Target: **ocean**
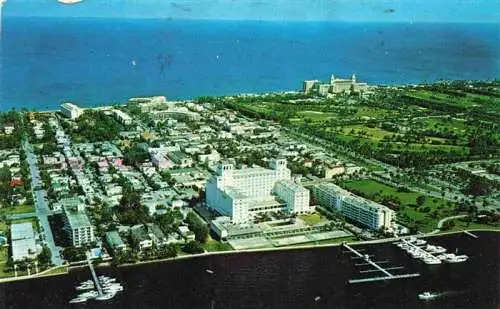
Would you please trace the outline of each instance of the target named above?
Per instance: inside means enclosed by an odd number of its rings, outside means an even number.
[[[364,249],[363,253],[374,255],[373,260],[389,260],[391,266],[403,266],[404,270],[393,270],[394,273],[420,273],[421,277],[349,285],[348,280],[365,276],[376,276],[376,273],[360,274],[366,267],[354,265],[361,260],[355,260],[340,247],[319,248],[299,250],[233,254],[198,258],[186,260],[115,268],[98,268],[96,273],[111,275],[124,285],[125,290],[110,302],[89,302],[84,305],[69,306],[68,301],[76,296],[75,287],[79,282],[90,279],[89,268],[72,271],[69,275],[5,284],[0,284],[0,308],[130,308],[201,309],[212,308],[221,309],[258,308],[281,309],[335,308],[348,309],[369,308],[392,309],[401,308],[452,309],[497,309],[500,305],[500,265],[500,233],[480,232],[477,240],[463,233],[429,238],[430,243],[444,246],[449,251],[470,256],[468,262],[453,264],[427,265],[409,257],[407,253],[392,244],[363,245],[354,247]],[[425,291],[434,291],[442,294],[438,299],[430,301],[419,301],[417,295]],[[207,273],[207,269],[213,270],[213,274]]]
[[[303,80],[310,79],[328,80],[331,74],[348,78],[355,72],[360,81],[385,85],[430,82],[446,79],[491,79],[500,77],[500,27],[496,24],[379,23],[289,22],[227,21],[109,19],[26,18],[5,16],[0,43],[0,110],[21,109],[50,110],[57,109],[62,102],[71,101],[84,106],[94,106],[125,102],[131,96],[164,95],[172,99],[181,99],[242,93],[255,93],[301,89]]]

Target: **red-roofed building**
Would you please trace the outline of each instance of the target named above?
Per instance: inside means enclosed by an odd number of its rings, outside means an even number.
[[[23,185],[23,180],[19,177],[14,177],[11,179],[10,186],[13,187],[19,186]]]

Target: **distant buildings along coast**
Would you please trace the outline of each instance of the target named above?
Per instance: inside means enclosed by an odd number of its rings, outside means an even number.
[[[354,73],[350,79],[342,79],[336,78],[332,73],[329,83],[323,83],[318,80],[307,80],[303,82],[303,89],[304,93],[308,94],[313,93],[326,96],[330,94],[334,94],[356,92],[363,92],[369,89],[367,83],[361,83],[357,82],[356,76]]]

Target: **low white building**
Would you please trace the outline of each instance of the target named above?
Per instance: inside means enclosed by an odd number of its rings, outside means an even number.
[[[65,103],[61,105],[61,113],[65,116],[73,120],[77,119],[79,117],[84,113],[83,109],[74,104],[70,103]]]
[[[125,113],[120,110],[114,109],[113,112],[115,119],[124,125],[128,125],[132,124],[132,119],[129,115]]]
[[[324,170],[324,176],[326,179],[330,179],[334,176],[339,175],[341,175],[345,173],[345,167],[341,164],[333,164],[329,165],[325,165]]]
[[[13,261],[20,261],[26,259],[34,259],[41,250],[40,247],[36,245],[35,234],[32,223],[28,221],[27,223],[13,224],[12,223],[11,227],[12,255]]]

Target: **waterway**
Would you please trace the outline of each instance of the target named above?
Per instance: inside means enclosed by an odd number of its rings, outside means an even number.
[[[426,265],[409,257],[404,251],[392,244],[377,244],[354,246],[374,255],[373,260],[390,260],[392,266],[405,266],[394,273],[420,273],[421,277],[350,285],[347,280],[375,274],[360,274],[359,270],[367,268],[354,265],[363,261],[351,259],[352,254],[343,253],[344,249],[340,247],[319,248],[302,250],[246,253],[205,257],[178,261],[117,268],[99,268],[96,273],[116,276],[126,290],[110,302],[92,302],[74,307],[101,308],[219,308],[390,308],[451,308],[492,309],[500,307],[500,269],[498,263],[500,259],[500,234],[483,232],[475,239],[465,234],[456,234],[429,238],[431,243],[446,247],[450,251],[470,255],[469,262],[454,264]],[[78,282],[90,279],[90,271],[86,268],[73,271],[69,275],[0,285],[0,308],[67,308],[69,299],[76,296],[74,288]],[[443,293],[439,299],[425,302],[418,300],[417,295],[426,290]]]

